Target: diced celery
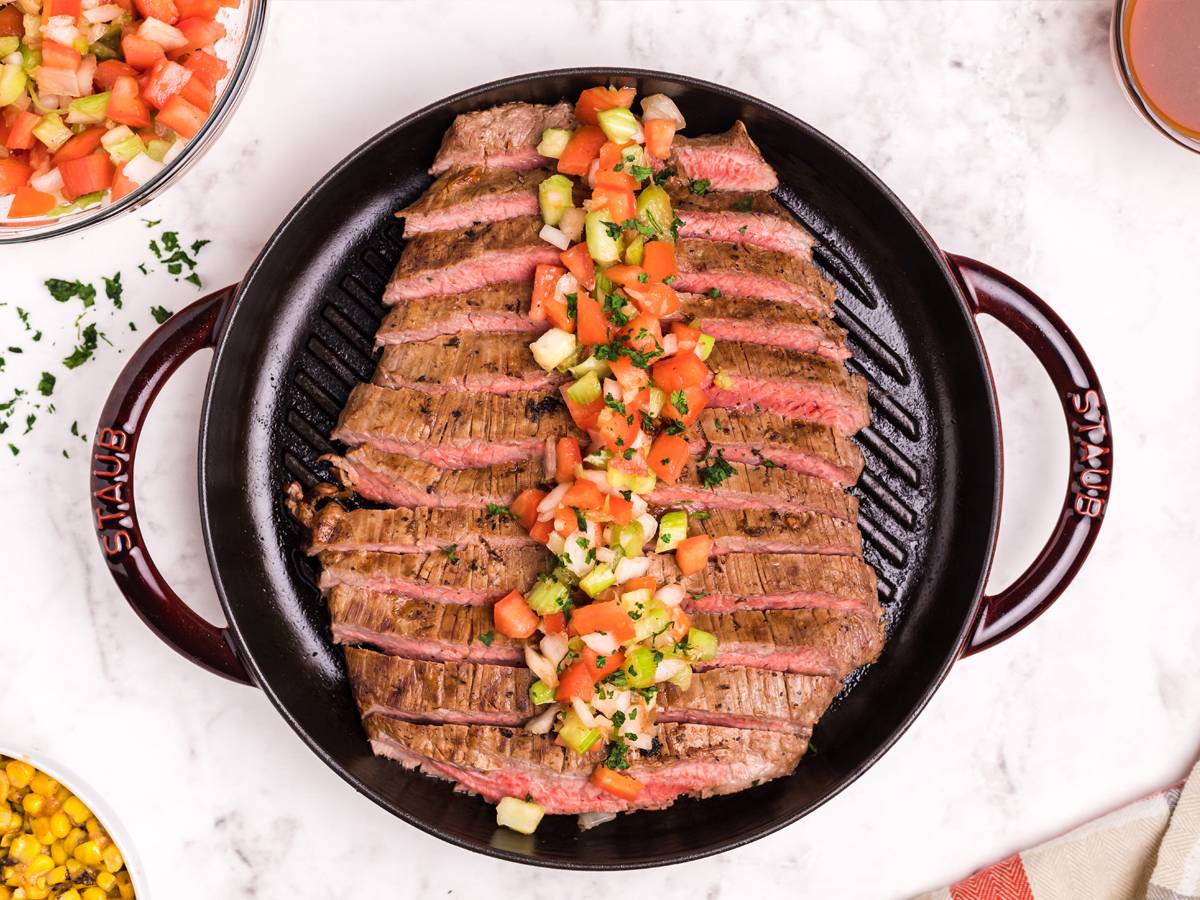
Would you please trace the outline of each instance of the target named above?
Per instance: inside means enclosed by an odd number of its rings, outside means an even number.
[[[99,202],[104,198],[105,192],[102,190],[83,195],[68,203],[59,205],[51,209],[46,215],[53,217],[62,215],[77,210],[85,208]]]
[[[600,398],[601,390],[599,379],[594,371],[590,371],[566,388],[566,394],[573,403],[585,406],[593,403]]]
[[[579,588],[593,598],[597,596],[616,582],[615,571],[607,565],[598,565],[580,579]]]
[[[163,162],[165,155],[171,148],[173,142],[161,139],[151,139],[147,144],[146,154],[152,159],[158,162]]]
[[[716,654],[718,646],[718,639],[711,633],[694,627],[689,629],[688,633],[685,639],[688,648],[687,655],[689,659],[699,662],[704,662],[712,660]]]
[[[611,526],[609,544],[614,549],[620,548],[626,557],[632,557],[641,556],[645,537],[642,524],[636,520],[627,524]]]
[[[536,361],[545,371],[550,371],[570,358],[576,351],[576,339],[574,335],[557,328],[551,328],[529,346]]]
[[[588,373],[593,373],[599,378],[607,376],[611,370],[608,362],[592,355],[570,369],[571,375],[577,378],[581,378]]]
[[[70,102],[67,113],[67,122],[71,124],[79,124],[90,125],[100,123],[104,121],[111,92],[103,92],[75,99]]]
[[[715,338],[711,335],[701,333],[697,343],[696,352],[701,360],[707,360],[713,349],[715,344]]]
[[[530,701],[535,705],[540,705],[552,702],[554,698],[554,689],[538,678],[530,687],[529,692]]]
[[[666,400],[666,393],[656,386],[651,385],[649,389],[649,399],[646,408],[646,412],[650,417],[655,418],[659,416]]]
[[[564,717],[564,720],[558,731],[558,736],[562,743],[570,749],[580,754],[586,753],[602,735],[598,728],[587,728],[573,710],[569,710]]]
[[[644,248],[645,242],[643,237],[639,234],[635,239],[629,242],[624,251],[624,261],[627,265],[640,266],[644,258]]]
[[[543,577],[538,582],[526,598],[526,602],[532,610],[540,615],[544,615],[562,611],[568,603],[569,592],[566,586],[555,580]]]
[[[139,136],[126,126],[122,126],[109,130],[101,139],[101,143],[115,163],[126,161],[147,150]]]
[[[653,490],[657,480],[653,472],[638,474],[625,472],[610,465],[606,472],[606,477],[609,484],[618,490],[628,490],[638,494],[646,494]]]
[[[655,548],[658,553],[674,551],[680,543],[687,537],[688,523],[686,511],[676,510],[662,515],[659,521],[659,530]]]
[[[637,134],[641,127],[637,119],[629,109],[618,107],[597,111],[597,118],[600,128],[608,139],[618,144],[623,144],[629,141]]]
[[[666,681],[676,686],[683,691],[687,691],[690,687],[692,680],[693,672],[690,665],[686,665],[677,672],[671,675]]]
[[[660,601],[652,599],[648,602],[644,603],[641,612],[641,617],[635,620],[635,640],[639,643],[661,633],[669,627],[671,623],[670,613],[666,606]]]
[[[28,73],[41,64],[42,58],[42,54],[40,49],[36,49],[24,43],[20,47],[20,51],[22,58],[21,67]]]
[[[595,296],[602,304],[605,295],[612,292],[614,287],[610,279],[605,275],[603,270],[595,270]]]
[[[34,136],[39,140],[51,151],[56,151],[68,140],[73,136],[71,130],[65,126],[57,113],[49,113],[42,118],[32,131]]]
[[[663,188],[655,184],[651,184],[642,190],[638,196],[636,206],[638,219],[655,230],[659,236],[669,238],[671,225],[674,219],[674,215],[669,195]]]
[[[717,388],[725,390],[731,389],[734,384],[733,378],[726,372],[722,370],[714,374],[714,384]]]
[[[89,51],[89,46],[86,36],[85,38],[82,34],[73,41],[71,46],[82,55],[87,55]]]
[[[636,621],[641,615],[643,611],[653,598],[652,592],[646,587],[621,594],[621,602],[624,607]]]
[[[627,686],[636,689],[643,689],[652,686],[655,682],[655,675],[657,664],[654,651],[644,647],[637,647],[627,655],[624,667]]]
[[[564,565],[559,565],[554,568],[551,574],[553,578],[566,586],[571,587],[577,585],[580,577]]]
[[[21,65],[16,62],[0,66],[0,107],[6,106],[17,100],[25,89],[27,76]]]
[[[645,167],[645,156],[643,148],[637,144],[631,144],[621,149],[621,156],[624,169],[636,178],[637,177],[631,170],[633,166]]]
[[[621,257],[619,238],[615,237],[609,233],[608,226],[614,222],[607,209],[589,211],[585,219],[585,233],[588,250],[593,260],[602,264],[616,263]]]
[[[549,158],[557,159],[561,157],[572,135],[571,130],[552,128],[548,128],[543,131],[541,140],[537,146],[537,152],[543,156]]]
[[[504,797],[499,802],[496,809],[496,817],[497,825],[508,828],[522,834],[530,835],[535,832],[544,815],[544,808],[536,803],[511,797]]]
[[[544,222],[549,225],[555,226],[561,221],[564,211],[574,206],[572,196],[573,184],[565,175],[556,174],[548,177],[540,183],[538,191],[540,211]]]
[[[90,44],[89,52],[94,55],[99,62],[110,59],[118,59],[122,57],[121,45],[122,33],[122,22],[118,20],[110,23],[104,34]]]
[[[13,35],[7,35],[0,38],[0,57],[7,56],[18,51],[20,44],[20,37]]]

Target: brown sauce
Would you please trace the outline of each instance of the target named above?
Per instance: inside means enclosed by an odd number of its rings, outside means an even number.
[[[1200,0],[1130,0],[1125,13],[1123,25],[1127,60],[1134,82],[1148,105],[1168,125],[1189,136],[1200,138]]]

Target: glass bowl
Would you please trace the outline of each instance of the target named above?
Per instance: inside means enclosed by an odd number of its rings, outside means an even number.
[[[243,92],[258,57],[267,9],[268,0],[242,0],[237,8],[223,7],[216,18],[225,26],[227,34],[216,45],[217,54],[229,64],[229,72],[218,86],[218,94],[212,110],[203,125],[177,156],[150,180],[114,203],[106,200],[97,205],[55,217],[9,219],[0,215],[0,244],[30,241],[71,233],[139,208],[165,189],[204,154],[226,125]]]
[[[104,828],[121,854],[130,877],[137,900],[147,900],[150,896],[146,873],[136,853],[130,836],[107,802],[88,784],[74,772],[54,761],[39,755],[35,756],[0,743],[0,755],[24,762],[53,778],[75,795],[88,807]]]

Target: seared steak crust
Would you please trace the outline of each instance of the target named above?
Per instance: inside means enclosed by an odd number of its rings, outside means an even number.
[[[425,341],[441,336],[471,331],[537,334],[546,329],[547,323],[535,322],[528,317],[532,286],[529,282],[504,282],[456,295],[427,297],[413,302],[397,303],[389,310],[376,334],[376,345],[399,344],[411,341]]]
[[[574,128],[573,107],[564,102],[552,106],[524,103],[512,103],[459,115],[447,131],[430,170],[431,174],[438,174],[453,168],[475,166],[529,170],[550,162],[535,151],[545,128]]]
[[[817,512],[853,522],[857,519],[857,500],[828,481],[784,469],[729,463],[730,474],[714,487],[704,487],[699,470],[716,465],[714,457],[704,460],[692,460],[687,463],[677,484],[671,486],[661,482],[647,498],[651,504],[664,507],[679,506],[696,509],[773,509],[793,513]]]
[[[685,184],[691,180],[707,180],[712,191],[772,191],[779,185],[776,173],[765,160],[740,119],[726,133],[690,138],[678,135],[674,142],[670,163],[679,175],[676,184]]]
[[[528,335],[469,333],[436,338],[425,342],[386,346],[373,379],[376,384],[392,388],[408,388],[430,393],[461,392],[503,394],[538,391],[547,392],[564,383],[569,378],[561,372],[547,372],[538,366],[531,354]]]
[[[759,298],[721,296],[712,298],[699,294],[683,294],[679,317],[685,321],[698,320],[700,329],[716,338],[719,343],[725,340],[782,347],[807,353],[815,353],[833,360],[844,360],[851,355],[845,344],[845,331],[824,312],[811,310],[796,304],[779,303]]]
[[[483,543],[496,547],[533,545],[533,541],[521,526],[507,516],[493,516],[477,506],[461,508],[415,508],[346,510],[337,503],[328,503],[317,512],[311,530],[311,542],[306,551],[313,555],[327,550],[344,551],[375,551],[393,553],[431,553],[451,546],[462,547]]]
[[[543,465],[540,457],[507,464],[498,464],[466,469],[448,469],[404,455],[388,453],[368,445],[354,448],[343,457],[330,457],[331,462],[343,484],[371,500],[395,506],[477,507],[489,503],[507,505],[523,490],[537,486],[545,480]]]
[[[528,172],[505,169],[486,169],[480,166],[445,172],[411,205],[396,213],[397,217],[405,218],[405,236],[467,227],[476,224],[538,214],[537,187],[551,173],[546,169],[536,169]]]
[[[674,190],[673,207],[681,223],[677,234],[681,237],[750,245],[784,253],[806,260],[811,258],[812,238],[771,195],[763,193],[708,193],[700,197],[689,191]]]
[[[677,261],[680,277],[673,285],[677,290],[709,294],[713,289],[732,296],[745,296],[781,302],[795,303],[818,312],[829,313],[835,298],[834,288],[810,262],[785,253],[739,244],[682,238],[677,245]]]

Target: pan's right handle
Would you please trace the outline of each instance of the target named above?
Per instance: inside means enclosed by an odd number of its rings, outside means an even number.
[[[246,685],[253,683],[234,651],[227,631],[212,625],[189,608],[168,585],[146,549],[136,511],[134,496],[134,461],[140,433],[150,407],[166,380],[195,352],[212,347],[225,313],[230,309],[237,285],[233,285],[204,297],[170,318],[134,353],[112,389],[99,420],[92,451],[91,498],[100,546],[112,575],[136,614],[168,645],[203,668]]]

